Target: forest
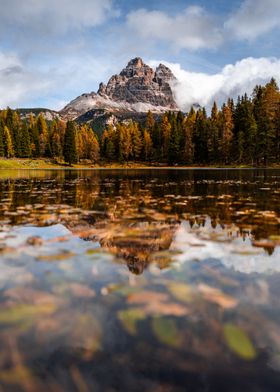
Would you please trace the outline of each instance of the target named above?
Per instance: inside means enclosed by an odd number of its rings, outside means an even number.
[[[21,117],[17,111],[8,108],[0,112],[0,157],[11,158],[48,158],[71,165],[80,162],[88,162],[96,164],[103,162],[115,162],[124,163],[130,161],[154,164],[183,165],[238,165],[265,166],[280,163],[280,91],[274,78],[264,86],[255,86],[251,98],[246,95],[237,98],[236,102],[231,98],[219,108],[215,102],[208,116],[205,108],[191,109],[188,113],[176,112],[168,112],[158,117],[148,112],[144,123],[129,121],[108,126],[103,132],[101,138],[88,124],[78,124],[72,120],[67,122],[57,119],[47,122],[42,115],[35,116],[31,114],[26,117]]]

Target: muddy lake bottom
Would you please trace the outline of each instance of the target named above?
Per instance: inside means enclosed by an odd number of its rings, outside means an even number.
[[[254,392],[280,391],[280,169],[198,170],[113,170],[1,170],[0,178],[0,391],[59,391],[199,392],[239,391]]]

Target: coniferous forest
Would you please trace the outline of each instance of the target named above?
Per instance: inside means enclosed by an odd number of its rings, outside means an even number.
[[[209,115],[203,107],[195,111],[193,107],[187,114],[180,112],[169,112],[156,117],[149,111],[143,124],[131,121],[108,126],[100,138],[88,124],[80,125],[72,121],[67,122],[57,119],[47,122],[42,115],[35,117],[31,115],[27,118],[21,118],[18,112],[9,108],[0,112],[0,156],[7,158],[36,158],[43,157],[70,164],[86,161],[94,163],[105,162],[121,162],[134,161],[175,165],[244,165],[263,166],[280,163],[280,92],[275,80],[271,79],[269,83],[264,86],[256,86],[251,97],[246,96],[239,97],[235,103],[231,98],[219,108],[214,104]]]

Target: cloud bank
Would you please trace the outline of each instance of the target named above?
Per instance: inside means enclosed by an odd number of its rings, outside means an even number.
[[[241,40],[244,39],[253,40],[279,26],[280,24],[280,0],[245,0],[237,11],[231,15],[225,23],[225,29],[228,29],[237,38]]]
[[[173,86],[174,91],[178,105],[182,110],[187,111],[193,104],[197,103],[205,107],[209,110],[215,100],[220,105],[230,97],[236,99],[239,95],[243,95],[244,93],[251,94],[256,84],[266,84],[273,76],[280,84],[280,59],[272,58],[247,58],[232,64],[226,65],[219,73],[213,74],[189,72],[183,69],[180,64],[172,63],[164,61],[160,61],[171,69],[178,80]],[[151,66],[156,66],[159,62],[158,60],[149,62]]]
[[[0,27],[2,30],[10,27],[14,27],[26,28],[30,31],[39,31],[45,35],[49,33],[53,34],[62,33],[72,30],[98,26],[111,16],[115,16],[117,11],[113,9],[113,5],[112,0],[83,0],[82,2],[79,0],[40,0],[36,1],[32,0],[10,0],[1,2]]]
[[[132,12],[127,15],[127,28],[141,39],[167,42],[178,49],[185,49],[196,50],[204,48],[214,48],[220,45],[222,41],[222,36],[220,30],[217,26],[215,18],[206,12],[202,7],[194,6],[189,6],[180,13],[173,17],[161,11],[150,11],[146,9],[140,9]]]

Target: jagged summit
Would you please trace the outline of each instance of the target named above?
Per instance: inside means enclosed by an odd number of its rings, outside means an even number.
[[[162,112],[168,110],[178,110],[172,90],[172,84],[177,80],[170,69],[161,63],[155,70],[144,63],[140,56],[130,60],[125,68],[118,75],[114,75],[109,79],[108,84],[100,83],[97,93],[83,94],[72,101],[60,112],[62,116],[69,119],[73,119],[93,109],[102,109],[109,110],[113,112],[146,112],[150,110],[154,112]]]

